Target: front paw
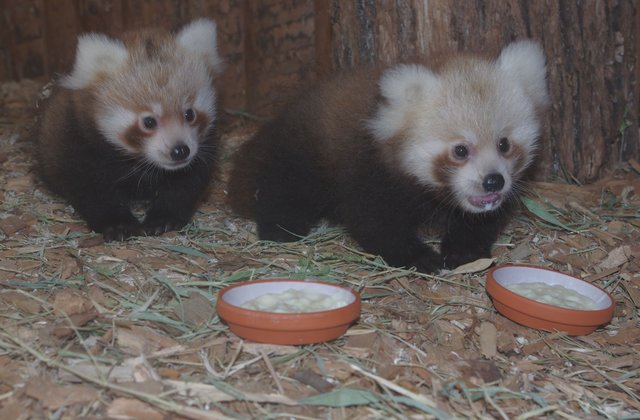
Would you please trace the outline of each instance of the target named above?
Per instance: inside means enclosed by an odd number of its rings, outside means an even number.
[[[170,231],[179,230],[186,225],[185,221],[173,218],[167,217],[165,218],[155,218],[152,220],[145,221],[143,224],[144,233],[150,236],[157,236]]]
[[[433,251],[433,253],[429,252],[428,255],[424,255],[416,260],[412,265],[416,268],[417,271],[428,274],[432,274],[436,273],[443,268],[441,262],[441,257]]]
[[[130,224],[117,224],[108,226],[104,228],[102,232],[103,236],[105,242],[123,241],[133,236],[139,236],[145,234],[140,224],[128,223]]]
[[[476,252],[456,253],[450,252],[452,253],[443,254],[442,259],[442,263],[441,267],[445,269],[452,270],[464,264],[472,262],[482,258],[491,258],[490,252]]]

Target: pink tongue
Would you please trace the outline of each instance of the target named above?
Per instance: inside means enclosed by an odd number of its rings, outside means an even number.
[[[496,202],[500,199],[500,195],[497,193],[492,193],[482,196],[473,196],[469,198],[469,202],[473,205],[477,207],[484,207],[488,204],[491,204]]]

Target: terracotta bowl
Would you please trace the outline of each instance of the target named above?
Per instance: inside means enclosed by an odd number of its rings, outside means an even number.
[[[514,321],[526,326],[547,331],[561,331],[571,335],[586,335],[592,332],[598,327],[609,322],[614,314],[615,302],[609,293],[594,285],[578,278],[548,269],[522,265],[506,265],[493,268],[487,274],[486,289],[496,308],[501,314]],[[562,285],[592,299],[596,304],[596,308],[592,310],[577,310],[539,302],[526,297],[506,288],[510,283],[541,282],[551,285]]]
[[[321,281],[309,280],[268,279],[242,283],[226,287],[218,293],[217,304],[217,313],[228,325],[231,331],[242,338],[258,342],[276,344],[299,345],[330,341],[343,335],[349,327],[360,315],[361,299],[358,293],[350,289]],[[280,293],[290,289],[309,289],[313,291],[331,295],[339,293],[348,305],[334,309],[314,312],[280,313],[259,311],[242,308],[241,305],[266,293]]]

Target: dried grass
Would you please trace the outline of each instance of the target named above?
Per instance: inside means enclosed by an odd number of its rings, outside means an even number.
[[[191,223],[181,232],[108,245],[86,229],[67,204],[43,191],[31,172],[33,146],[27,137],[31,105],[39,86],[26,82],[0,86],[0,199],[0,418],[75,418],[79,417],[162,418],[168,413],[183,418],[452,418],[638,418],[640,411],[640,335],[638,310],[640,303],[640,179],[637,162],[630,162],[629,168],[590,186],[575,186],[557,183],[534,183],[529,202],[500,239],[493,260],[479,261],[458,271],[432,276],[386,266],[380,259],[362,252],[341,229],[323,226],[295,244],[256,242],[254,225],[231,214],[224,203],[223,178]],[[343,337],[333,342],[299,347],[264,345],[239,340],[219,320],[213,307],[218,290],[226,285],[259,277],[318,278],[357,288],[364,298],[362,317]],[[618,302],[612,323],[583,338],[542,332],[519,326],[496,313],[484,290],[484,274],[490,264],[518,261],[550,267],[588,279],[608,290]],[[237,145],[249,130],[239,127],[225,136],[228,145]]]

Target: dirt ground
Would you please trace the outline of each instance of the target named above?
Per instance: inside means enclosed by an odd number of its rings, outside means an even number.
[[[28,134],[38,83],[0,84],[0,419],[140,418],[434,418],[640,418],[640,165],[635,161],[594,185],[580,186],[557,183],[533,183],[529,189],[530,200],[499,239],[492,264],[516,262],[548,267],[583,278],[607,290],[617,302],[612,322],[587,336],[574,337],[531,329],[512,322],[497,313],[484,288],[487,264],[479,264],[463,273],[449,272],[433,276],[387,267],[381,260],[363,253],[340,229],[323,227],[295,245],[257,242],[253,223],[233,216],[224,203],[224,171],[208,199],[184,231],[108,244],[87,229],[70,207],[44,190],[32,172],[32,147]],[[226,285],[250,279],[276,277],[325,279],[357,289],[363,297],[361,317],[342,338],[331,342],[305,346],[264,345],[241,340],[216,316],[216,292]],[[247,136],[241,121],[233,121],[223,139],[231,146]]]

